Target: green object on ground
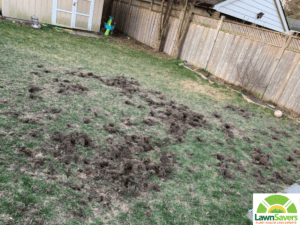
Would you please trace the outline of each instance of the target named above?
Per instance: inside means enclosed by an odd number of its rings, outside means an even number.
[[[109,26],[111,26],[112,21],[112,17],[111,16],[107,24]],[[106,36],[108,36],[111,29],[107,29],[105,33]]]

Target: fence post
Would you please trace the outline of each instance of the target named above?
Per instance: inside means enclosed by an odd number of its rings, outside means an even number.
[[[213,43],[213,44],[210,51],[209,56],[207,63],[205,67],[206,70],[209,63],[214,47],[218,36],[220,30],[221,30],[223,22],[225,18],[225,16],[222,16],[220,21],[219,22],[217,29],[217,32],[214,38]]]
[[[261,98],[263,98],[265,94],[265,93],[269,86],[274,75],[277,68],[284,53],[284,52],[289,45],[292,39],[292,34],[293,34],[290,30],[287,41],[285,42],[281,48],[277,58],[276,59],[276,63],[271,69],[271,77],[269,82]],[[276,97],[277,97],[279,93],[278,93]],[[281,86],[280,89],[281,91]],[[281,96],[281,93],[280,94]]]
[[[152,12],[154,0],[152,0],[151,3],[150,8],[150,12]]]

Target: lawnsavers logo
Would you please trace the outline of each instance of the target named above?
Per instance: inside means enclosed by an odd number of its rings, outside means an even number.
[[[299,224],[299,214],[300,210],[298,209],[300,200],[300,194],[254,194],[254,199],[253,204],[254,202],[253,213],[253,223],[256,224]]]

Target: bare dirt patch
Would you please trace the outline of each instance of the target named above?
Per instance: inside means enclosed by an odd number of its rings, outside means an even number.
[[[197,83],[199,82],[191,81],[187,81],[187,80],[181,82],[182,86],[188,91],[193,92],[198,92],[202,94],[210,96],[219,101],[224,101],[230,99],[231,99],[230,95],[224,93],[219,91],[212,87],[208,85],[204,85]]]

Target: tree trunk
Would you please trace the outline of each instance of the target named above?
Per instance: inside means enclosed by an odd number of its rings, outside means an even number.
[[[161,41],[161,30],[162,32],[161,27],[163,13],[163,9],[165,0],[162,0],[161,6],[160,15],[158,23],[158,29],[157,27],[158,32],[157,41],[156,39],[155,47],[155,51],[159,51],[159,49]]]
[[[159,49],[159,51],[162,51],[163,45],[166,37],[166,33],[169,26],[169,21],[172,9],[173,4],[173,0],[169,0],[168,2],[166,11],[164,17],[161,33],[160,43],[158,43]]]
[[[173,50],[171,54],[172,57],[175,58],[179,59],[179,52],[180,46],[181,46],[185,35],[190,24],[191,18],[192,20],[192,15],[194,8],[194,7],[196,0],[193,0],[193,2],[189,4],[189,11],[186,16],[187,4],[188,0],[186,2],[186,4],[182,12],[182,16],[180,22],[177,33]]]

